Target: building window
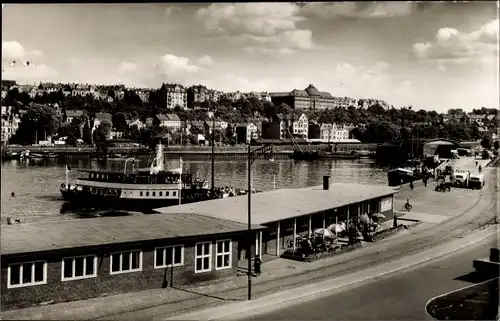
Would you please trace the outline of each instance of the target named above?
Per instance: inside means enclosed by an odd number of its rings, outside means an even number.
[[[173,191],[172,194],[174,197],[175,197],[177,193],[175,192],[177,191]]]
[[[110,268],[110,274],[118,274],[130,272],[141,271],[142,269],[142,251],[138,250],[133,251],[113,253],[111,255],[110,263],[111,267]]]
[[[149,196],[149,191],[147,191],[146,194],[146,196]]]
[[[231,240],[222,240],[216,242],[216,270],[226,269],[231,267]]]
[[[153,197],[156,196],[156,192],[152,192],[152,195]]]
[[[211,242],[204,242],[200,243],[195,244],[195,273],[206,272],[211,271],[211,246]]]
[[[166,191],[166,196],[169,196],[169,191]]]
[[[143,192],[141,190],[140,195],[141,196],[143,196]]]
[[[159,195],[160,197],[164,196],[161,194],[163,194],[161,190],[159,193]]]
[[[182,266],[184,259],[184,249],[183,245],[177,245],[173,246],[161,247],[155,249],[155,268],[161,268],[177,266]]]
[[[8,281],[7,288],[13,288],[45,284],[47,283],[47,261],[36,261],[34,262],[30,262],[18,264],[13,264],[8,266]]]
[[[300,223],[298,225],[300,224],[301,227],[308,227],[309,225],[309,216],[303,216],[298,219],[299,221],[300,219]]]
[[[97,258],[94,254],[89,256],[87,256],[64,258],[62,261],[62,276],[61,280],[66,281],[82,279],[89,278],[97,276]]]

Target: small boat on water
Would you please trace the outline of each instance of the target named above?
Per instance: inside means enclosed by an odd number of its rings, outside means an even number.
[[[21,153],[15,152],[8,152],[2,155],[2,160],[19,160],[21,157]]]
[[[107,160],[124,160],[128,158],[128,156],[127,155],[123,155],[119,153],[112,153],[107,156]]]
[[[26,154],[26,158],[31,159],[43,159],[44,157],[44,155],[40,153],[33,153],[29,152],[31,153]]]
[[[53,159],[58,158],[58,154],[51,152],[45,152],[42,154],[42,158],[45,159]]]

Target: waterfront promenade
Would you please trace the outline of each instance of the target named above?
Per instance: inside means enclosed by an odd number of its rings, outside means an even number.
[[[387,263],[414,253],[420,252],[445,243],[453,239],[460,238],[490,221],[494,215],[498,215],[496,206],[498,190],[497,169],[488,169],[484,170],[488,182],[483,190],[466,190],[454,189],[447,193],[433,192],[432,181],[426,188],[417,183],[413,192],[407,186],[403,186],[396,198],[397,202],[403,202],[410,194],[414,212],[430,215],[440,215],[446,211],[450,215],[445,219],[428,219],[424,222],[396,235],[371,244],[366,244],[360,249],[344,254],[309,263],[291,261],[283,259],[276,259],[264,264],[262,274],[254,280],[254,297],[258,298],[272,293],[329,279],[348,275],[353,272]],[[0,316],[6,319],[113,319],[140,320],[163,319],[202,308],[216,306],[236,301],[243,301],[246,295],[246,276],[242,275],[219,281],[215,284],[205,284],[195,287],[173,288],[161,289],[111,296],[89,300],[55,304],[21,310],[3,312]],[[451,211],[448,206],[453,206]]]
[[[103,157],[103,151],[98,152],[96,147],[88,146],[7,146],[5,150],[6,155],[13,152],[18,153],[29,149],[31,153],[41,153],[48,152],[57,154],[60,158],[90,158]],[[171,157],[182,157],[186,159],[210,159],[212,152],[212,146],[189,145],[185,146],[179,145],[171,145],[166,147],[165,153]],[[216,159],[239,158],[246,158],[248,152],[247,145],[242,144],[233,146],[215,146],[214,154]],[[155,152],[147,148],[131,147],[107,147],[108,154],[120,154],[139,158],[144,157],[148,157]],[[375,144],[342,144],[336,146],[339,152],[356,150],[361,156],[368,157],[374,157]],[[277,159],[287,158],[294,152],[294,145],[273,145],[273,151]],[[301,149],[306,150],[315,150],[319,148],[327,148],[327,145],[301,145]]]

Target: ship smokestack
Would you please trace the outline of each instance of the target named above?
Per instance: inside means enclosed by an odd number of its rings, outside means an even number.
[[[330,176],[323,176],[323,190],[329,190],[329,180]]]

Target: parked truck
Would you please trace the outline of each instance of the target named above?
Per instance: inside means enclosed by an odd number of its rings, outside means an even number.
[[[482,188],[485,184],[484,174],[471,174],[469,180],[469,187],[473,189],[482,189]]]

